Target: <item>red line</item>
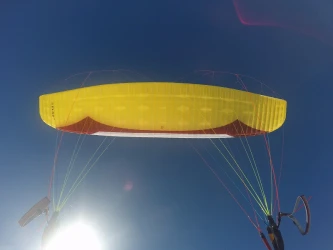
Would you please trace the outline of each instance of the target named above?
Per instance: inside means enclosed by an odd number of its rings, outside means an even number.
[[[246,211],[238,201],[230,190],[226,185],[221,179],[215,171],[210,165],[199,152],[194,146],[190,143],[191,146],[196,152],[200,157],[205,164],[215,176],[218,180],[224,187],[231,196],[233,198],[240,208],[244,213],[252,224],[258,231],[259,232],[261,232],[260,228],[255,224],[249,215]]]
[[[277,185],[276,176],[273,163],[272,160],[272,158],[269,145],[268,146],[268,141],[266,135],[264,135],[264,139],[266,144],[267,152],[268,152],[270,165],[273,176],[274,183],[276,195],[276,198],[278,206],[278,210],[280,211],[280,206],[279,195]]]
[[[267,240],[265,236],[261,231],[260,234],[262,240],[264,244],[268,250],[272,250],[272,249]]]
[[[294,213],[298,212],[303,206],[304,208],[304,203],[303,203],[301,204],[300,204],[298,208],[294,211]],[[312,196],[309,196],[307,200],[309,202],[312,198]]]
[[[62,144],[62,140],[64,133],[63,131],[61,134],[61,136],[58,145],[58,146],[55,153],[52,170],[49,183],[48,196],[49,200],[51,196],[52,183],[53,185],[55,171],[56,165],[61,144]],[[79,92],[78,90],[76,97],[75,95],[75,98],[70,109],[70,111],[67,117],[66,122],[68,121],[70,115],[73,108],[75,102],[78,96]],[[89,73],[82,83],[81,83],[80,87],[82,88],[89,77],[90,77],[91,73],[90,71]]]
[[[245,174],[240,174],[240,170],[239,169],[239,173],[241,177],[240,177],[245,188],[248,198],[250,202],[250,204],[252,208],[255,218],[258,228],[260,228],[257,215],[253,204],[252,199],[250,195],[249,190],[245,183],[244,178],[242,176]],[[237,133],[238,133],[237,127],[236,129]],[[231,150],[230,148],[230,151],[232,154]],[[238,169],[241,167],[236,168]],[[241,137],[240,140],[242,140]]]
[[[282,170],[283,166],[284,152],[284,145],[285,141],[284,143],[285,138],[284,131],[284,127],[282,127],[282,138],[281,155],[281,162],[279,172],[278,187],[277,186],[278,190],[281,182]],[[273,211],[271,212],[275,211],[277,203],[277,199],[275,199],[274,204]]]
[[[268,152],[270,165],[273,176],[275,189],[276,195],[275,201],[276,199],[278,206],[279,211],[280,209],[280,204],[279,197],[278,188],[276,180],[276,176],[273,163],[269,145],[268,146],[268,141],[265,133],[263,136],[265,141],[267,152]],[[236,75],[240,81],[241,84],[246,91],[248,91],[247,87],[246,86],[238,75]],[[259,116],[258,118],[258,123],[259,121]]]

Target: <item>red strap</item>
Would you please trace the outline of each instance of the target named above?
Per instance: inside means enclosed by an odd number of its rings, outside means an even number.
[[[272,250],[272,249],[264,234],[261,232],[260,233],[261,238],[267,249],[268,250]]]

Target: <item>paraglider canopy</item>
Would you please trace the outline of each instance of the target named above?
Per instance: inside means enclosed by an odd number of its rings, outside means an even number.
[[[99,85],[43,95],[39,99],[40,116],[45,123],[56,129],[73,133],[109,136],[144,137],[187,138],[223,138],[256,135],[272,132],[280,127],[285,121],[287,104],[285,100],[224,87],[184,83],[162,82],[134,82],[130,83],[119,83]]]

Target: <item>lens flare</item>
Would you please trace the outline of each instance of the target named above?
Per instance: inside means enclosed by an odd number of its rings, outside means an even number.
[[[102,250],[101,243],[98,238],[97,234],[93,228],[82,223],[77,223],[61,230],[57,233],[46,248],[45,250],[60,250],[58,249],[67,250],[74,250],[78,249],[83,250]]]

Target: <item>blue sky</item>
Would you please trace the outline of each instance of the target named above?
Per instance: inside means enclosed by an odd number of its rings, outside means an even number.
[[[265,82],[289,102],[285,127],[284,162],[280,192],[281,206],[286,209],[292,208],[295,197],[301,193],[311,197],[312,227],[309,235],[302,237],[288,220],[283,222],[282,231],[287,249],[332,249],[330,237],[332,194],[332,107],[332,78],[333,48],[328,38],[325,43],[319,38],[332,36],[326,32],[331,24],[327,15],[331,6],[327,3],[316,1],[305,6],[298,3],[305,11],[308,23],[312,21],[325,27],[317,32],[318,36],[309,36],[294,29],[272,27],[267,25],[243,25],[238,18],[232,1],[193,1],[189,4],[181,1],[70,1],[59,1],[54,2],[34,1],[29,4],[18,1],[0,3],[1,56],[0,60],[2,97],[0,106],[2,118],[0,193],[0,250],[14,250],[36,249],[39,243],[41,218],[24,229],[19,228],[17,221],[28,208],[47,194],[49,177],[52,166],[56,133],[40,120],[38,112],[38,96],[56,89],[60,81],[73,74],[85,71],[107,69],[127,69],[142,73],[154,80],[175,80],[195,70],[205,69],[228,71],[252,76]],[[73,198],[66,210],[66,219],[83,215],[103,232],[109,249],[180,249],[184,250],[208,249],[265,249],[256,231],[226,191],[204,165],[185,140],[146,140],[123,138],[115,141],[107,155],[90,174]],[[131,192],[124,192],[123,186],[129,179],[134,185]]]

